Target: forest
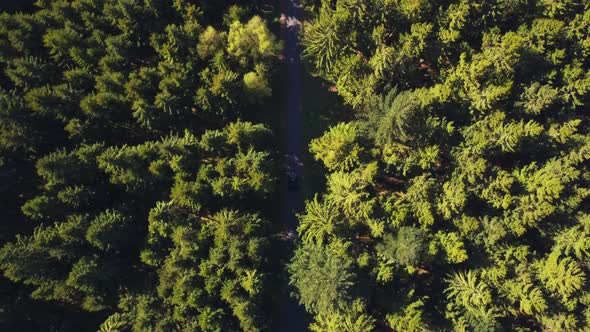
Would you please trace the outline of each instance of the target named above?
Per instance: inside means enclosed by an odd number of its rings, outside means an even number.
[[[586,0],[39,0],[0,4],[0,327],[0,331],[192,332],[259,331],[363,332],[374,331],[590,331],[590,3]],[[284,219],[293,215],[295,227]]]

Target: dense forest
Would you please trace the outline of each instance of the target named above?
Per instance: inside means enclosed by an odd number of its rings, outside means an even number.
[[[441,330],[478,331],[514,330],[577,331],[590,327],[590,291],[587,275],[590,271],[590,126],[588,112],[590,92],[590,3],[572,0],[422,1],[327,0],[309,3],[314,15],[305,25],[302,40],[309,70],[334,84],[334,89],[355,112],[354,120],[338,123],[308,145],[311,153],[326,166],[328,187],[308,202],[300,218],[300,243],[289,268],[299,300],[314,317],[312,331],[370,331],[378,328],[399,331]]]
[[[305,0],[299,1],[241,0],[39,0],[0,8],[0,182],[0,331],[277,331],[277,311],[289,293],[299,304],[309,331],[590,331],[590,2],[583,0]],[[330,116],[303,111],[301,117],[330,119],[322,133],[302,143],[308,152],[293,157],[324,180],[308,179],[286,167],[279,137],[283,137],[281,99],[292,90],[281,68],[294,61],[284,55],[284,32],[289,28],[298,32],[307,83],[303,106],[321,102],[319,92],[335,95]],[[304,210],[294,211],[300,223],[292,235],[276,211],[286,190],[301,190],[306,198]],[[302,21],[284,15],[286,5],[299,8]]]
[[[0,267],[7,279],[25,287],[32,298],[64,306],[67,310],[107,313],[108,319],[101,325],[104,332],[126,329],[137,331],[222,331],[235,330],[258,331],[268,323],[263,310],[267,266],[268,218],[260,214],[261,202],[274,190],[273,149],[270,128],[240,119],[250,118],[271,93],[270,82],[281,45],[251,4],[234,2],[196,3],[189,1],[80,1],[37,1],[35,12],[0,15],[0,55],[3,82],[0,94],[0,142],[3,210],[9,212],[4,219]],[[12,297],[3,295],[2,322],[16,328],[27,315],[40,320],[39,312],[16,313]],[[18,223],[25,223],[29,229],[13,237],[8,234],[19,229]],[[48,329],[63,330],[69,319],[56,323]],[[34,322],[26,329],[44,329],[47,322]]]

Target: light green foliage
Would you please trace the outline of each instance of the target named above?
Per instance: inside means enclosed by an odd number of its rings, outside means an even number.
[[[450,4],[441,20],[442,26],[438,33],[441,41],[446,44],[450,44],[457,41],[464,32],[463,31],[466,27],[469,13],[471,9],[471,5],[469,1],[459,1],[459,2]]]
[[[246,92],[254,97],[269,97],[272,93],[268,80],[263,76],[255,72],[250,72],[245,74],[243,78],[244,83]]]
[[[430,8],[428,1],[422,0],[401,0],[397,2],[397,8],[404,17],[405,18],[411,21],[413,21],[426,14]]]
[[[522,102],[514,104],[522,107],[525,112],[531,114],[536,115],[546,110],[556,102],[558,97],[558,91],[554,89],[548,85],[542,85],[538,82],[534,82],[531,86],[527,87],[523,92],[521,96]]]
[[[379,221],[371,220],[375,205],[375,200],[370,198],[370,194],[367,190],[374,178],[375,165],[368,165],[363,169],[358,169],[352,172],[339,172],[331,174],[328,180],[329,193],[320,200],[317,195],[313,200],[307,202],[305,214],[299,214],[300,222],[298,229],[302,234],[304,242],[323,244],[330,238],[342,236],[349,233],[348,228],[352,226],[359,226],[369,221],[375,228],[379,228]]]
[[[373,330],[375,327],[375,319],[365,313],[365,306],[359,301],[355,301],[350,307],[342,311],[332,312],[328,314],[316,316],[315,320],[309,327],[312,332],[336,332],[340,331],[353,332],[360,332]]]
[[[316,195],[313,200],[306,202],[305,214],[299,215],[300,223],[297,231],[303,235],[302,240],[306,242],[316,242],[320,244],[324,242],[325,238],[337,233],[339,225],[338,223],[342,221],[338,219],[339,213],[337,206],[333,201],[329,200],[322,202],[318,201],[318,197]]]
[[[99,215],[93,220],[91,222],[86,234],[86,238],[89,243],[101,250],[115,250],[126,245],[124,244],[130,241],[130,228],[129,221],[126,220],[126,216],[122,215],[120,212],[107,210]]]
[[[573,108],[579,107],[584,105],[583,99],[588,97],[587,96],[590,91],[590,73],[577,64],[567,64],[563,70],[563,77],[565,84],[562,88],[563,100]]]
[[[245,24],[235,21],[231,24],[228,35],[228,53],[243,65],[247,65],[247,61],[252,61],[257,62],[261,60],[271,58],[277,55],[279,48],[276,38],[272,35],[262,19],[258,16],[254,16]]]
[[[446,233],[439,232],[437,235],[437,239],[445,254],[447,262],[452,263],[459,263],[463,262],[468,259],[468,255],[463,243],[457,233],[449,232],[451,233]]]
[[[472,105],[475,110],[483,112],[491,110],[508,96],[512,88],[513,81],[511,80],[516,63],[520,60],[520,53],[524,42],[521,36],[513,33],[509,33],[501,37],[497,34],[491,33],[483,37],[482,44],[486,46],[482,53],[478,53],[468,60],[467,55],[463,54],[457,69],[457,74],[463,82],[464,90]],[[493,79],[488,78],[489,74]]]
[[[505,113],[501,112],[496,112],[473,125],[465,129],[463,134],[467,143],[474,153],[482,154],[486,152],[493,152],[493,150],[498,148],[505,152],[513,152],[517,150],[520,142],[527,138],[533,138],[540,135],[544,129],[541,125],[533,121],[526,122],[505,122]]]
[[[334,67],[334,63],[346,48],[347,35],[343,24],[347,18],[345,14],[336,14],[333,10],[326,6],[320,11],[319,16],[316,20],[309,22],[306,26],[302,42],[304,46],[304,56],[313,60],[316,68],[321,72],[328,72]]]
[[[359,141],[359,134],[355,125],[351,123],[341,123],[333,127],[320,138],[312,140],[310,144],[310,152],[313,152],[315,160],[321,160],[328,169],[333,170],[350,170],[356,167],[360,164],[363,152],[363,148]]]
[[[44,46],[49,49],[49,53],[54,60],[60,64],[64,64],[72,61],[72,54],[76,48],[74,47],[82,40],[82,35],[73,29],[67,27],[62,29],[52,29],[47,31],[43,38]]]
[[[388,314],[386,318],[387,322],[392,329],[398,331],[409,331],[413,332],[428,331],[428,325],[422,316],[422,308],[424,305],[424,300],[418,300],[408,304],[403,307],[403,312],[392,314]],[[410,294],[414,293],[412,291]]]
[[[424,229],[434,224],[435,219],[434,204],[433,204],[435,192],[435,180],[424,175],[413,179],[410,187],[408,188],[406,196],[404,198],[409,203],[411,212]]]
[[[371,110],[374,114],[370,114],[370,123],[376,126],[375,134],[375,144],[381,146],[397,142],[406,144],[410,142],[414,143],[415,135],[421,132],[415,128],[420,126],[425,120],[420,107],[420,101],[415,94],[409,91],[405,91],[398,94],[395,89],[390,92],[381,100],[376,101]]]
[[[540,270],[539,277],[544,283],[544,285],[549,291],[554,292],[559,295],[565,300],[575,293],[581,290],[586,281],[585,274],[576,261],[568,257],[561,258],[558,253],[552,253],[546,260]]]
[[[490,304],[492,300],[491,293],[486,284],[478,280],[477,274],[470,271],[466,273],[460,272],[450,276],[447,281],[449,286],[446,290],[449,297],[459,304],[467,308],[473,308],[482,307]]]
[[[217,52],[221,51],[224,46],[225,40],[224,34],[218,31],[212,26],[208,26],[201,34],[199,37],[199,43],[197,46],[197,52],[199,56],[203,59],[207,59],[213,57]]]
[[[122,332],[126,330],[127,324],[126,320],[123,315],[119,314],[120,313],[115,313],[107,318],[100,326],[98,332]]]
[[[515,1],[505,0],[481,1],[377,1],[316,1],[308,7],[314,15],[303,31],[304,56],[314,73],[334,85],[338,94],[355,112],[352,118],[333,126],[310,145],[310,151],[328,170],[326,191],[308,204],[301,218],[299,251],[314,245],[345,241],[350,244],[356,266],[353,276],[371,316],[379,320],[384,317],[394,330],[454,330],[458,331],[541,330],[577,331],[588,325],[588,220],[590,138],[588,129],[589,63],[590,9],[585,2],[564,0]],[[369,182],[351,181],[368,164],[375,170]],[[318,324],[328,319],[312,311]]]
[[[367,190],[372,181],[371,164],[365,169],[347,173],[343,172],[332,173],[328,179],[328,187],[329,193],[326,197],[326,199],[333,202],[343,214],[350,224],[366,221],[371,218],[374,206],[374,202],[371,198]]]
[[[590,256],[590,240],[588,237],[588,233],[590,230],[590,217],[588,214],[578,215],[577,221],[579,222],[572,227],[564,229],[555,236],[555,244],[553,247],[554,252],[558,253],[562,253],[566,255],[572,255],[578,259],[582,260]]]

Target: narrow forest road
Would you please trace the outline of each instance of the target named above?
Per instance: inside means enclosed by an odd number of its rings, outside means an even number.
[[[283,100],[281,107],[281,146],[283,154],[300,159],[302,150],[302,127],[303,121],[302,98],[302,77],[301,50],[298,42],[299,36],[301,11],[300,0],[281,0],[281,8],[284,15],[281,20],[283,24],[281,36],[284,43],[283,55],[285,59],[281,71],[281,84]],[[278,332],[302,332],[306,330],[304,310],[295,299],[291,298],[287,292],[281,297],[278,321],[275,328]],[[294,211],[302,211],[304,204],[303,194],[301,190],[289,190],[286,182],[282,189],[281,211],[280,216],[285,230],[295,232],[298,224]],[[301,166],[296,166],[292,169],[300,180],[303,173]]]

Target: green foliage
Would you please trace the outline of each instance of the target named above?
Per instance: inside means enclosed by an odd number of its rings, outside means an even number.
[[[45,180],[44,193],[25,204],[23,211],[28,217],[51,221],[51,226],[37,228],[32,237],[19,236],[15,242],[6,244],[0,252],[0,265],[8,278],[35,286],[33,297],[76,305],[90,311],[112,309],[122,289],[133,284],[139,257],[134,256],[138,247],[145,246],[140,256],[143,262],[154,267],[160,281],[152,288],[157,290],[158,300],[166,309],[163,320],[183,325],[188,329],[195,324],[189,317],[207,308],[224,315],[217,323],[220,329],[240,327],[251,332],[264,327],[265,318],[260,313],[265,276],[264,253],[266,243],[264,222],[256,215],[230,210],[212,213],[225,205],[242,204],[255,196],[263,196],[272,191],[273,181],[270,175],[270,158],[268,152],[259,150],[269,131],[263,126],[245,122],[236,122],[220,130],[205,132],[199,139],[188,131],[182,136],[171,135],[159,141],[149,141],[135,146],[105,147],[99,144],[81,147],[69,153],[63,150],[40,159],[37,165],[38,173]],[[105,322],[104,328],[118,326],[121,316],[132,326],[158,326],[156,322],[141,322],[143,316],[126,308],[122,314]],[[196,192],[186,192],[175,189],[187,183],[195,183]],[[149,213],[149,224],[147,238],[139,218]],[[218,183],[227,183],[220,192],[217,187]],[[232,169],[220,169],[225,163]],[[157,200],[171,200],[164,203]]]
[[[460,272],[450,276],[447,281],[449,285],[446,291],[449,297],[453,299],[457,303],[467,308],[475,308],[484,306],[490,304],[492,300],[490,292],[486,284],[479,281],[477,275],[471,271],[466,272],[468,273],[462,273]]]
[[[305,2],[312,15],[302,32],[305,59],[312,72],[328,82],[354,111],[353,116],[333,126],[310,144],[310,153],[328,169],[326,190],[306,205],[306,212],[299,215],[300,252],[333,243],[348,243],[354,263],[350,279],[355,280],[355,299],[365,304],[368,315],[397,331],[454,330],[460,331],[541,330],[576,331],[588,326],[588,201],[590,194],[588,171],[590,152],[587,109],[589,92],[588,42],[590,17],[588,5],[579,1],[319,1]],[[338,310],[332,312],[333,320],[314,308],[307,308],[314,316],[313,328],[328,330],[342,327],[337,321],[345,321]],[[295,284],[302,299],[309,286]],[[369,164],[372,170],[369,178],[359,176]],[[300,275],[302,268],[291,271],[293,277]],[[340,296],[349,296],[349,290],[343,290]]]
[[[107,318],[100,326],[98,332],[122,332],[126,330],[127,324],[126,320],[123,315],[116,313]]]
[[[351,225],[369,219],[371,216],[374,205],[374,203],[366,189],[372,181],[374,176],[374,165],[369,165],[364,169],[359,169],[353,172],[346,173],[342,172],[332,173],[328,179],[329,194],[326,197],[327,200],[331,200],[335,203]]]
[[[93,220],[91,222],[86,234],[87,241],[92,245],[101,250],[116,250],[125,245],[125,243],[129,243],[131,231],[130,233],[129,221],[127,221],[125,216],[121,212],[107,210],[99,215]]]
[[[590,252],[590,130],[587,111],[590,94],[590,5],[579,0],[305,0],[306,21],[300,36],[306,68],[325,81],[353,111],[309,143],[310,154],[327,168],[325,192],[312,194],[299,215],[299,240],[287,269],[295,296],[311,315],[310,331],[433,330],[482,331],[514,330],[578,331],[590,325],[590,291],[587,280]],[[70,310],[91,312],[107,319],[95,329],[102,331],[268,331],[270,307],[280,289],[269,284],[281,280],[271,247],[278,224],[269,223],[260,211],[268,212],[276,180],[273,141],[266,126],[238,120],[257,118],[271,95],[281,44],[273,34],[279,8],[259,1],[109,0],[38,1],[34,6],[0,14],[0,203],[4,213],[0,266],[5,278],[0,322],[23,320],[3,329],[28,330],[37,313],[14,314],[25,295],[51,304],[49,323],[33,322],[44,329],[68,330],[70,326],[53,322]]]
[[[310,326],[310,330],[316,332],[324,331],[329,332],[345,331],[348,332],[356,332],[369,331],[375,329],[375,319],[366,313],[365,312],[365,307],[360,301],[355,301],[351,306],[343,311],[334,312],[324,315],[316,316],[316,320]]]
[[[289,267],[291,278],[290,284],[297,287],[299,301],[310,312],[321,315],[326,315],[335,311],[347,308],[352,302],[353,289],[355,281],[353,272],[354,262],[349,253],[350,243],[332,242],[326,245],[311,243],[295,251],[295,255]]]
[[[244,66],[250,61],[257,62],[264,59],[270,59],[278,53],[280,45],[276,42],[276,37],[272,35],[262,19],[258,16],[253,16],[245,25],[238,21],[231,23],[228,35],[228,44],[227,49],[228,53]]]
[[[585,274],[576,261],[568,257],[560,258],[558,254],[552,253],[546,260],[539,274],[539,278],[544,282],[544,286],[550,291],[560,295],[562,298],[566,299],[575,293],[581,290],[586,281]]]
[[[266,97],[270,96],[272,92],[267,79],[263,76],[262,76],[255,72],[250,72],[245,74],[243,79],[244,81],[245,89],[247,93],[253,96],[261,96]]]
[[[375,109],[371,115],[370,123],[376,128],[375,134],[375,145],[381,145],[390,144],[397,141],[401,143],[407,143],[414,140],[412,126],[415,126],[424,121],[420,116],[420,108],[419,101],[412,92],[406,91],[398,94],[395,88],[383,98],[374,104]]]
[[[382,243],[378,244],[376,247],[378,254],[382,255],[387,261],[392,262],[405,266],[416,266],[420,261],[423,249],[423,235],[420,230],[412,227],[404,226],[399,229],[395,237],[391,234],[385,235]]]
[[[346,47],[346,36],[345,23],[347,18],[345,14],[341,13],[336,14],[333,10],[326,6],[320,11],[319,16],[316,20],[310,22],[306,28],[303,37],[302,43],[304,46],[304,56],[312,60],[316,68],[321,72],[327,72],[334,67],[334,63],[342,54]]]
[[[262,285],[266,278],[263,268],[265,243],[264,234],[264,222],[257,215],[243,214],[234,210],[223,210],[213,215],[198,218],[171,202],[158,204],[151,212],[147,246],[142,254],[142,260],[158,269],[159,281],[157,286],[158,302],[163,302],[174,314],[168,318],[186,330],[198,323],[190,317],[198,317],[200,328],[209,331],[234,329],[238,326],[247,331],[256,331],[262,329],[264,320],[259,309],[263,292]],[[132,308],[122,308],[138,325],[142,318],[140,313],[134,313]],[[147,323],[151,328],[156,328],[160,322],[155,321]]]
[[[548,85],[540,85],[537,81],[524,90],[521,96],[522,102],[514,104],[522,107],[525,113],[536,115],[544,111],[555,103],[558,99],[558,91],[552,88]]]
[[[320,244],[324,242],[325,238],[330,236],[337,232],[339,224],[337,206],[333,201],[319,202],[316,195],[313,200],[306,202],[306,214],[299,216],[300,222],[297,231],[303,235],[302,240],[306,242],[316,242]]]
[[[199,37],[199,42],[197,46],[197,53],[202,59],[206,59],[211,58],[216,54],[221,51],[222,52],[225,42],[225,38],[224,34],[218,31],[212,26],[208,26],[201,34]]]
[[[265,329],[269,318],[262,309],[266,302],[267,264],[266,253],[268,230],[258,212],[275,187],[269,128],[262,125],[237,120],[239,115],[252,120],[250,110],[265,108],[280,46],[257,5],[235,1],[200,3],[181,0],[151,1],[114,1],[106,0],[42,1],[19,7],[27,13],[0,12],[0,70],[3,76],[0,95],[0,200],[6,213],[0,250],[0,269],[13,289],[3,294],[16,301],[30,294],[46,312],[49,322],[34,322],[45,329],[77,330],[59,321],[70,311],[100,312],[79,328],[106,331],[215,331],[237,330],[256,331]],[[29,325],[16,314],[7,328],[28,330]],[[19,309],[6,308],[1,322]],[[98,328],[97,317],[108,317]],[[50,312],[42,301],[51,302]]]
[[[387,315],[386,319],[389,326],[393,329],[397,331],[411,331],[415,332],[422,331],[426,331],[428,325],[422,316],[423,314],[423,309],[422,309],[425,304],[423,300],[417,300],[404,306],[403,312],[392,314]],[[413,294],[413,290],[410,294]]]
[[[457,234],[453,232],[445,233],[440,232],[435,235],[437,235],[437,239],[445,254],[446,261],[450,263],[459,263],[463,262],[468,259],[468,255],[463,243],[460,238]]]
[[[346,171],[356,167],[360,164],[363,152],[363,148],[359,141],[360,139],[358,131],[354,124],[348,123],[340,123],[332,128],[320,138],[312,140],[310,144],[310,152],[313,153],[316,160],[321,160],[328,169],[333,170],[342,170]]]

